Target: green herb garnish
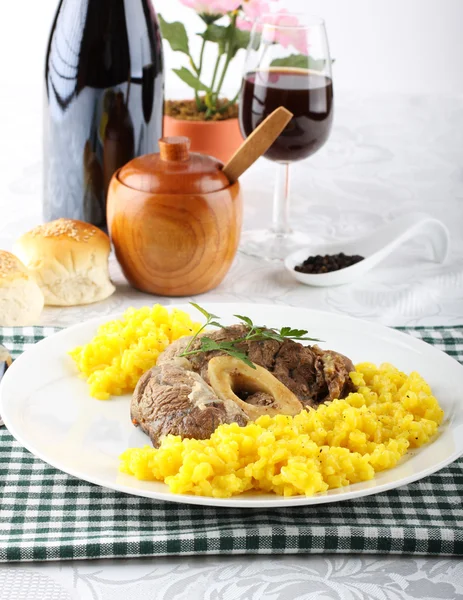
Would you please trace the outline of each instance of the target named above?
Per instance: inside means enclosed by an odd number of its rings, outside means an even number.
[[[255,325],[249,317],[241,315],[233,315],[249,327],[246,336],[232,340],[218,342],[204,335],[200,340],[200,345],[198,349],[190,350],[194,342],[200,333],[208,326],[212,326],[223,328],[225,327],[218,322],[219,316],[210,313],[197,304],[192,302],[191,304],[206,317],[206,323],[197,331],[188,344],[184,351],[180,356],[185,357],[215,350],[221,351],[231,356],[239,359],[252,368],[256,368],[246,353],[237,347],[241,342],[264,341],[270,339],[282,342],[288,339],[300,341],[321,341],[315,338],[305,337],[308,331],[301,329],[294,329],[290,327],[283,327],[279,330]]]

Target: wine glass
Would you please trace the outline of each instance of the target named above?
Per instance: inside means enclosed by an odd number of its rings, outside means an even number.
[[[276,108],[282,105],[295,115],[284,130],[264,156],[278,164],[277,179],[274,196],[272,228],[267,230],[252,230],[243,232],[240,249],[243,253],[271,260],[281,260],[297,248],[308,243],[308,235],[290,228],[288,222],[290,195],[290,163],[308,158],[322,147],[330,133],[333,116],[333,88],[331,74],[331,62],[327,38],[323,19],[303,14],[286,13],[264,15],[254,24],[247,53],[241,92],[239,119],[243,136],[247,137]]]

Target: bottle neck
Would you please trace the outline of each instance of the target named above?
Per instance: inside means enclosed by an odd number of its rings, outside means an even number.
[[[49,96],[54,95],[59,106],[65,110],[75,96],[87,87],[101,89],[114,88],[126,82],[135,81],[141,83],[145,68],[149,67],[154,69],[154,75],[162,71],[162,53],[157,19],[150,0],[61,0],[53,26],[47,55],[46,72],[47,91]]]

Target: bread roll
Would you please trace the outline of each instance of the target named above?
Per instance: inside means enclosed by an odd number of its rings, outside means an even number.
[[[0,326],[12,327],[15,326],[26,326],[36,324],[39,320],[44,304],[44,299],[43,294],[32,275],[28,271],[18,258],[9,252],[0,250]]]
[[[69,306],[93,303],[104,299],[111,295],[115,289],[109,278],[108,267],[108,258],[110,251],[110,242],[108,236],[97,227],[80,221],[67,219],[59,219],[36,228],[22,236],[14,246],[14,251],[34,275],[44,295],[46,305]]]

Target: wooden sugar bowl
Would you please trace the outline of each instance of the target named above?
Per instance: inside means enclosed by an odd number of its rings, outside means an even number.
[[[118,260],[127,279],[136,288],[152,294],[171,296],[186,296],[204,293],[216,287],[228,272],[237,251],[242,223],[242,199],[239,182],[231,183],[222,170],[223,164],[209,156],[189,152],[189,138],[173,137],[160,139],[160,154],[145,155],[132,160],[114,174],[109,185],[107,209],[108,225]]]

